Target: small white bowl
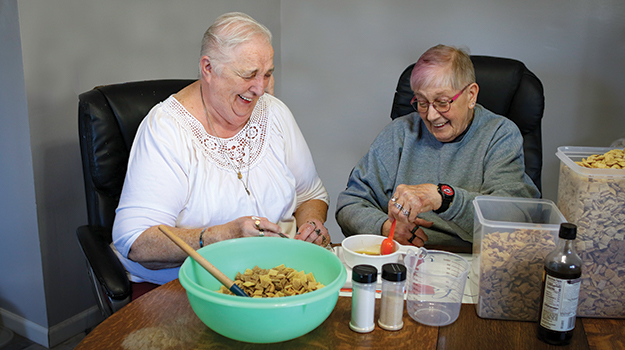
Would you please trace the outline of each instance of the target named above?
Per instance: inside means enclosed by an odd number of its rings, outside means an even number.
[[[389,263],[398,263],[403,257],[411,246],[405,246],[394,241],[394,253],[387,255],[371,255],[355,252],[361,250],[365,250],[380,244],[387,237],[379,235],[354,235],[346,238],[342,241],[343,255],[344,262],[351,268],[357,265],[364,264],[375,266],[380,274],[383,265]]]

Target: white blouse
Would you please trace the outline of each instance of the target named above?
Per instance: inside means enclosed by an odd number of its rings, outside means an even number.
[[[328,194],[317,174],[309,148],[288,107],[278,99],[265,93],[258,101],[247,125],[234,137],[227,139],[216,138],[208,134],[200,122],[196,119],[172,96],[152,109],[139,126],[130,154],[128,168],[113,228],[113,242],[121,261],[129,272],[131,280],[137,282],[145,281],[162,284],[178,277],[178,268],[150,270],[126,258],[130,248],[139,235],[150,227],[161,224],[184,228],[196,228],[223,224],[243,216],[260,216],[280,225],[285,233],[293,237],[296,231],[294,212],[305,200],[318,199],[329,203]]]

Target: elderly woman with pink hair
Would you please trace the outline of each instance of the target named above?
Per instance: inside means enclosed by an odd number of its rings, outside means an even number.
[[[420,246],[426,244],[439,245],[472,246],[474,211],[471,202],[478,195],[526,197],[540,197],[540,192],[525,172],[521,134],[516,125],[505,117],[496,115],[477,103],[479,89],[470,57],[465,51],[445,45],[438,45],[426,51],[415,64],[411,77],[411,87],[415,95],[411,102],[416,111],[392,121],[378,136],[371,146],[369,151],[355,166],[349,178],[346,190],[340,193],[337,204],[336,219],[345,235],[362,234],[388,235],[392,222],[396,221],[395,240],[402,244]]]

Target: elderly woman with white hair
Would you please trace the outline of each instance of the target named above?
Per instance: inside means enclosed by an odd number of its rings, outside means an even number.
[[[310,151],[290,111],[284,103],[265,92],[272,81],[274,66],[270,31],[247,15],[240,13],[229,13],[219,17],[206,32],[203,38],[199,66],[201,78],[154,107],[140,125],[132,147],[128,168],[113,228],[113,240],[121,260],[130,274],[131,281],[162,284],[177,278],[179,267],[187,255],[158,230],[158,225],[165,225],[192,247],[198,249],[212,243],[234,238],[260,236],[291,237],[324,246],[331,242],[325,224],[328,206],[328,195],[316,171]]]

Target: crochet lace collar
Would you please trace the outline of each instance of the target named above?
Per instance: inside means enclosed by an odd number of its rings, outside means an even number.
[[[266,143],[268,126],[267,98],[261,95],[248,122],[237,134],[230,138],[219,138],[208,134],[201,123],[187,111],[181,103],[172,96],[164,102],[165,106],[179,123],[188,131],[196,144],[209,159],[223,169],[231,170],[235,172],[248,170],[258,162]]]

